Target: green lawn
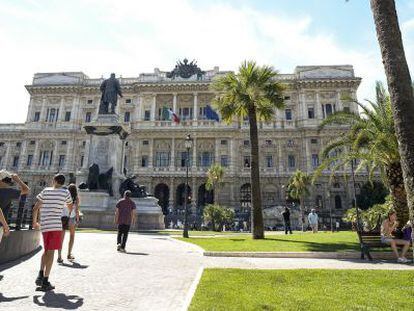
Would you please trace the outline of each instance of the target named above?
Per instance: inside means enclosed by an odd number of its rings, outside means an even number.
[[[332,252],[345,251],[359,251],[359,244],[356,232],[343,231],[334,233],[328,232],[320,232],[316,234],[309,232],[302,233],[296,232],[292,235],[276,234],[278,235],[267,235],[265,240],[253,240],[250,235],[243,235],[223,237],[199,238],[191,238],[187,239],[179,238],[181,240],[195,244],[207,251],[261,251],[265,252],[278,251],[302,252],[311,251],[328,251]]]
[[[222,310],[281,310],[285,311],[292,310],[384,310],[414,310],[414,271],[366,270],[252,270],[226,269],[206,269],[204,273],[194,296],[189,310],[213,310],[217,311]]]

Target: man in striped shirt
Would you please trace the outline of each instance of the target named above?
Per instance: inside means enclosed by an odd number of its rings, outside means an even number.
[[[62,224],[61,217],[64,206],[67,205],[70,213],[72,209],[72,199],[68,190],[61,187],[65,184],[65,175],[58,174],[54,176],[53,182],[53,186],[45,188],[37,197],[37,201],[33,209],[33,227],[36,229],[41,229],[44,245],[44,252],[41,259],[41,264],[39,274],[36,280],[36,285],[41,286],[40,290],[47,291],[54,289],[54,286],[50,285],[49,278],[50,273],[53,263],[55,250],[60,249],[62,244]],[[40,211],[40,227],[37,222],[39,209]]]

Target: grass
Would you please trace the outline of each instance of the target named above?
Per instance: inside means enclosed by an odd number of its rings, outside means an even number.
[[[217,236],[230,235],[234,236],[245,235],[251,235],[251,233],[245,232],[247,233],[233,232],[225,232],[205,231],[189,231],[190,236]],[[141,234],[147,234],[149,235],[154,234],[169,235],[174,237],[178,237],[182,236],[182,230],[164,229],[166,230],[155,230],[137,231]],[[85,233],[110,233],[117,232],[117,230],[114,226],[114,229],[107,229],[85,228],[77,228],[77,231]]]
[[[189,310],[212,310],[216,311],[225,310],[285,310],[345,310],[413,310],[414,300],[414,271],[370,270],[253,270],[226,269],[206,269],[204,273],[194,296]]]
[[[329,232],[322,232],[315,234],[308,232],[303,233],[296,232],[292,235],[276,234],[278,235],[267,235],[266,239],[258,240],[253,240],[250,235],[245,235],[205,238],[191,238],[187,239],[179,238],[181,240],[195,244],[207,251],[236,251],[264,252],[279,251],[300,252],[315,251],[328,252],[351,251],[359,251],[359,244],[356,232],[345,231],[333,233]]]

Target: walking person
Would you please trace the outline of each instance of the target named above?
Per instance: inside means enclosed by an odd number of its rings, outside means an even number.
[[[290,235],[292,232],[290,220],[290,209],[286,206],[284,211],[282,213],[283,218],[284,222],[285,234],[287,235],[289,230]]]
[[[49,281],[49,277],[53,263],[54,255],[55,250],[61,249],[62,243],[62,223],[61,218],[63,210],[66,204],[70,214],[71,213],[73,205],[70,192],[62,187],[66,181],[64,175],[58,174],[53,177],[53,186],[43,189],[37,196],[37,201],[33,210],[33,228],[38,229],[40,228],[43,236],[44,252],[41,258],[40,270],[35,282],[37,286],[40,286],[40,290],[45,291],[49,291],[55,288]],[[40,210],[40,226],[37,221],[39,212]]]
[[[308,216],[308,221],[313,233],[318,233],[318,215],[316,213],[315,209],[312,209]]]
[[[6,218],[10,209],[12,200],[18,199],[21,195],[27,195],[30,189],[20,178],[17,174],[13,174],[5,170],[0,170],[0,244],[3,236],[7,236],[9,233],[9,227]],[[14,186],[16,183],[19,189],[15,189]]]
[[[117,245],[117,250],[120,252],[126,252],[125,248],[130,228],[130,226],[135,224],[135,213],[136,207],[135,203],[131,199],[131,191],[127,190],[124,193],[124,197],[117,202],[116,207],[115,218],[115,222],[118,226]]]
[[[64,207],[62,217],[62,225],[63,229],[62,236],[62,248],[65,235],[65,231],[69,229],[70,234],[67,259],[70,261],[76,260],[72,252],[74,243],[76,226],[79,222],[79,209],[80,201],[78,195],[77,188],[75,184],[71,184],[67,187],[72,199],[73,205],[71,213],[67,207],[67,206]],[[62,249],[58,249],[58,256],[57,263],[63,263],[62,254]]]

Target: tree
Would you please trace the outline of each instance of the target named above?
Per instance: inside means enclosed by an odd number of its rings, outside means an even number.
[[[412,82],[405,54],[394,0],[370,0],[371,7],[376,28],[377,36],[381,52],[388,84],[388,89],[390,94],[393,114],[394,118],[396,136],[398,140],[399,150],[401,157],[401,163],[411,220],[414,224],[414,121],[414,92],[412,86]]]
[[[215,231],[221,231],[223,227],[224,224],[230,224],[233,222],[235,214],[233,210],[228,208],[222,207],[216,204],[208,204],[205,208],[203,214],[204,221],[211,222],[212,230]]]
[[[362,210],[366,210],[374,205],[379,204],[384,204],[387,196],[389,192],[386,188],[382,182],[375,181],[371,182],[367,182],[364,184],[362,186],[356,200],[358,207],[362,209]]]
[[[315,172],[314,179],[318,177],[323,170],[330,169],[332,174],[339,169],[347,165],[352,161],[360,161],[356,171],[368,169],[370,181],[378,170],[384,182],[388,187],[394,203],[394,207],[397,213],[400,225],[404,225],[408,219],[407,199],[404,185],[397,139],[394,128],[394,122],[391,107],[390,98],[381,83],[377,81],[376,88],[376,102],[368,101],[370,106],[356,102],[362,110],[362,114],[342,111],[334,113],[326,118],[320,125],[320,130],[329,125],[337,124],[350,126],[350,130],[341,135],[336,139],[331,141],[321,152],[322,163]]]
[[[293,198],[299,200],[300,204],[301,221],[302,231],[305,231],[304,222],[305,217],[304,212],[305,207],[304,204],[305,197],[310,194],[309,187],[311,184],[312,179],[311,176],[300,170],[298,170],[290,177],[287,188],[289,195]]]
[[[215,203],[219,204],[219,190],[221,187],[223,183],[224,174],[225,170],[224,169],[221,165],[217,164],[213,164],[209,169],[207,173],[207,181],[205,187],[207,191],[215,190],[214,191],[214,195],[217,199],[216,198]]]
[[[277,73],[271,66],[258,66],[254,61],[244,61],[239,68],[237,74],[232,72],[213,81],[212,88],[217,94],[213,103],[218,109],[224,121],[231,123],[235,117],[241,119],[247,117],[249,122],[251,165],[250,169],[252,190],[252,231],[253,239],[264,239],[264,232],[261,195],[260,184],[259,161],[258,133],[257,120],[270,121],[274,115],[275,109],[284,107],[283,95],[282,95],[284,87],[276,79]]]

